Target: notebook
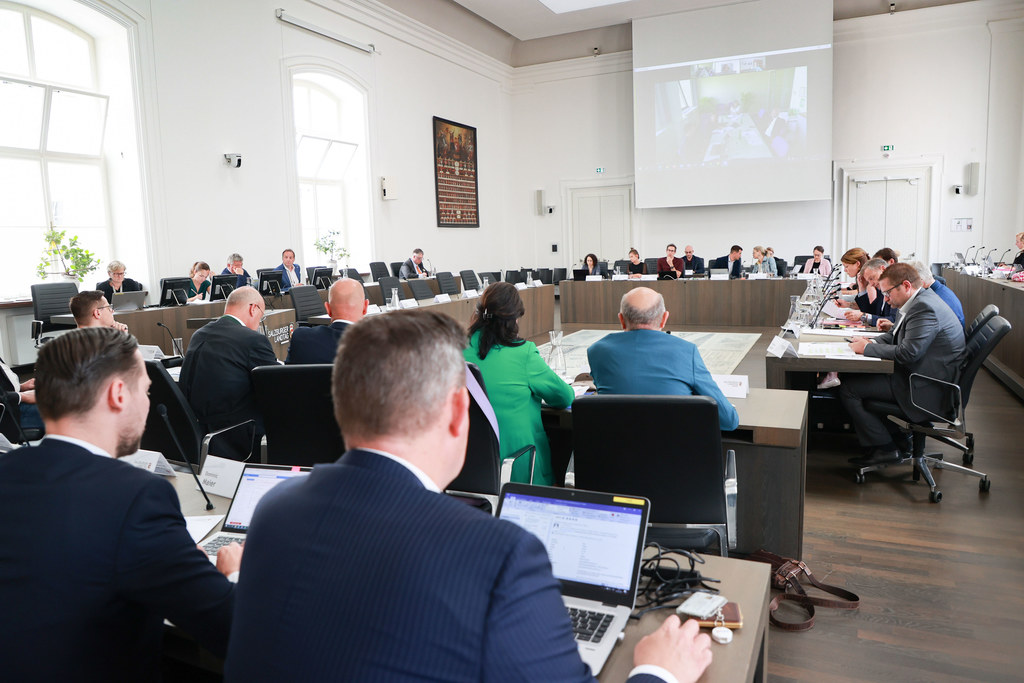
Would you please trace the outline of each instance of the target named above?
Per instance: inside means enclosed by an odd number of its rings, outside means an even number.
[[[133,292],[116,292],[112,294],[111,304],[112,310],[116,312],[127,311],[132,311],[141,309],[145,306],[145,302],[148,292],[146,291],[135,291]]]
[[[514,523],[535,534],[545,544],[555,577],[560,582],[563,599],[573,621],[580,656],[595,676],[599,673],[626,625],[634,604],[649,514],[649,500],[640,497],[511,483],[503,486],[496,516]]]
[[[245,464],[233,497],[220,531],[207,539],[201,545],[211,562],[215,562],[218,549],[233,542],[243,543],[256,506],[265,494],[280,482],[293,477],[308,475],[312,468],[285,465]]]

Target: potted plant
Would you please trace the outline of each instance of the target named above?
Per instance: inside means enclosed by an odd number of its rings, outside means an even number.
[[[339,244],[340,233],[333,231],[329,231],[314,242],[314,248],[319,252],[327,256],[334,275],[338,274],[337,261],[338,257],[346,259],[350,256],[349,251]]]
[[[84,281],[85,276],[94,271],[100,265],[100,260],[90,251],[78,246],[78,236],[74,236],[67,239],[67,230],[58,230],[52,223],[44,235],[45,247],[43,251],[41,260],[37,268],[37,274],[44,279],[49,275],[61,275],[67,278],[80,282]]]

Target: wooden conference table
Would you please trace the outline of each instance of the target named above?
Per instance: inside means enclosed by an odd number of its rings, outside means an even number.
[[[780,358],[770,355],[765,356],[765,371],[766,387],[773,389],[794,389],[796,376],[803,373],[838,372],[877,374],[892,374],[894,367],[893,360],[866,360],[862,357],[845,359],[814,356],[785,357]],[[794,349],[799,349],[799,342],[844,342],[844,337],[814,335],[805,333],[798,340],[789,335],[785,338],[793,344]],[[856,336],[856,330],[851,330],[848,337]]]

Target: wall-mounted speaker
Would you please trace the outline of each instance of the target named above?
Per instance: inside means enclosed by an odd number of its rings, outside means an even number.
[[[969,196],[973,196],[978,193],[980,182],[980,162],[972,162],[967,165],[966,171],[965,186],[966,194]]]

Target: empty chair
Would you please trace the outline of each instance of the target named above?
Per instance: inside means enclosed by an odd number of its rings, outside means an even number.
[[[463,270],[459,272],[462,283],[462,286],[464,290],[470,289],[475,290],[479,289],[480,284],[474,271],[470,270]]]
[[[916,483],[922,475],[930,488],[930,501],[936,504],[943,498],[930,470],[930,466],[979,477],[979,490],[986,493],[990,488],[991,482],[986,473],[944,461],[942,453],[924,453],[926,438],[930,437],[961,451],[964,464],[971,464],[974,459],[974,434],[966,430],[965,411],[978,370],[995,347],[1011,330],[1011,324],[1000,316],[995,316],[974,331],[966,345],[966,354],[960,365],[957,382],[952,384],[916,373],[910,376],[912,402],[914,386],[922,389],[930,385],[938,385],[949,393],[947,407],[943,415],[932,411],[936,406],[921,406],[914,402],[914,407],[926,413],[934,419],[917,423],[910,421],[897,404],[883,401],[864,400],[864,408],[878,415],[884,415],[912,437],[912,453],[896,462],[891,462],[884,465],[869,465],[859,468],[854,480],[859,484],[864,482],[864,473],[908,463],[913,466],[913,478]]]
[[[384,262],[372,262],[369,264],[371,277],[373,282],[379,282],[380,278],[389,276],[389,270],[387,266]]]
[[[398,277],[388,276],[379,279],[378,283],[380,287],[381,295],[385,304],[389,301],[392,295],[392,290],[397,290],[400,301],[406,299],[407,297]]]
[[[40,334],[55,329],[74,327],[74,323],[66,324],[57,324],[50,322],[53,315],[70,314],[69,301],[79,292],[76,282],[47,282],[49,283],[34,284],[30,287],[33,309],[33,318],[32,335],[37,344],[47,341]]]
[[[559,268],[553,268],[552,279],[553,284],[556,284],[567,279],[567,269],[563,267]]]
[[[987,304],[974,319],[969,323],[965,329],[965,341],[969,342],[971,338],[978,330],[999,313],[998,307],[993,304]]]
[[[458,295],[459,291],[458,286],[451,272],[439,272],[435,275],[440,292],[452,296]]]
[[[537,270],[537,277],[543,284],[548,285],[553,284],[553,273],[552,269],[548,268],[541,268]]]
[[[787,262],[785,259],[774,257],[775,263],[776,261],[777,272],[780,277],[785,277],[787,274]]]
[[[303,285],[292,287],[289,291],[292,303],[292,306],[295,311],[295,317],[297,322],[304,323],[308,322],[309,318],[313,316],[322,315],[326,314],[324,303],[317,288],[311,285]]]
[[[339,273],[342,277],[346,277],[352,279],[358,280],[362,283],[362,277],[356,268],[340,268]]]
[[[250,460],[255,443],[256,421],[248,420],[233,426],[205,434],[192,409],[174,380],[159,361],[145,361],[146,370],[151,383],[149,390],[150,406],[140,448],[161,452],[167,459],[200,467],[208,453],[227,457],[229,452],[219,452],[220,442],[214,439],[220,435],[230,433],[238,438],[232,439],[232,446],[242,442],[242,436],[247,437],[248,453],[244,459]],[[166,418],[160,414],[160,407],[166,408]],[[234,430],[242,430],[242,435],[237,434]]]
[[[344,441],[335,418],[331,389],[332,364],[310,364],[306,365],[273,365],[254,368],[251,375],[255,398],[263,417],[267,443],[267,463],[308,466],[320,463],[330,463],[338,459],[345,451]]]
[[[411,291],[413,298],[417,300],[432,300],[435,296],[427,280],[414,278],[406,281]]]
[[[802,271],[804,264],[808,259],[812,259],[814,255],[798,255],[794,257],[793,264],[793,270],[798,273]]]
[[[514,284],[525,282],[525,276],[520,271],[508,270],[505,273],[505,282],[509,283]]]
[[[657,274],[658,270],[658,258],[654,257],[655,258],[645,258],[644,261],[646,268],[646,273],[652,275]]]
[[[479,275],[481,282],[481,286],[483,283],[483,279],[486,277],[491,284],[501,281],[501,271],[479,271]]]
[[[631,263],[629,260],[616,260],[614,263],[614,272],[619,273],[628,274],[628,268]]]
[[[403,262],[390,262],[390,268],[392,276],[396,277],[400,277],[400,272]]]
[[[306,272],[306,283],[312,283],[314,272],[317,268],[321,268],[326,266],[308,266],[305,268]]]
[[[724,464],[716,401],[706,396],[656,396],[599,395],[582,397],[573,402],[573,450],[575,486],[581,489],[645,496],[651,501],[651,527],[646,538],[667,547],[703,550],[717,546],[724,557],[735,544],[735,508],[736,492],[733,451],[728,451]],[[665,425],[671,425],[674,432],[686,435],[686,439],[653,446],[647,437],[664,431]]]

